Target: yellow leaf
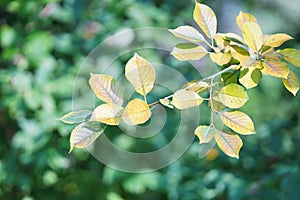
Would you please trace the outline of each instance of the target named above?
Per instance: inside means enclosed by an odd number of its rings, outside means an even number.
[[[252,88],[257,86],[260,81],[262,77],[262,74],[260,70],[253,67],[249,67],[240,72],[239,81],[242,85],[248,89]]]
[[[181,26],[173,30],[169,30],[173,35],[179,38],[180,38],[193,42],[201,42],[205,41],[205,40],[202,34],[201,34],[194,28],[190,26]]]
[[[297,49],[288,48],[278,51],[283,57],[284,59],[285,60],[289,62],[295,66],[300,67],[300,50]]]
[[[258,61],[257,61],[251,57],[247,55],[243,55],[235,51],[233,52],[231,52],[232,57],[240,62],[240,64],[242,67],[244,69],[254,65],[258,65],[257,64]]]
[[[81,148],[85,148],[92,144],[104,131],[105,128],[102,128],[98,122],[84,122],[75,127],[71,133],[70,140],[70,147],[69,154],[73,149],[74,147]]]
[[[125,75],[127,79],[134,87],[136,91],[140,94],[144,96],[150,92],[154,85],[156,74],[155,76],[155,71],[152,65],[145,59],[137,54],[135,54],[127,63],[125,67]]]
[[[224,65],[228,63],[229,63],[229,62],[231,59],[231,54],[230,52],[226,52],[224,53],[221,52],[217,53],[210,53],[210,57],[212,61],[219,65]]]
[[[249,47],[255,51],[257,51],[262,47],[263,41],[263,35],[260,27],[257,23],[253,22],[245,22],[243,25],[242,30],[242,34],[245,42]]]
[[[120,105],[122,105],[123,101],[123,97],[121,91],[118,89],[116,84],[114,80],[111,76],[103,74],[91,74],[89,81],[89,84],[96,96],[101,100],[107,103],[114,103]]]
[[[244,113],[239,111],[231,111],[229,112],[224,112],[220,113],[220,117],[223,123],[234,131],[241,134],[246,135],[255,134],[254,125],[250,117]]]
[[[262,72],[268,75],[270,75],[272,76],[286,79],[288,75],[289,71],[288,67],[286,63],[281,61],[281,59],[274,53],[269,53],[265,55],[265,62],[263,62],[263,67]]]
[[[122,121],[122,115],[123,107],[117,104],[110,103],[108,104],[103,104],[95,108],[95,109],[93,112],[91,119],[91,121],[96,121],[111,125],[117,125],[121,123]]]
[[[289,40],[294,39],[292,37],[288,35],[283,33],[278,33],[280,34],[274,34],[267,38],[266,42],[263,44],[266,46],[274,47],[278,47],[282,45],[285,42]]]
[[[239,158],[239,152],[243,144],[242,140],[241,139],[238,135],[234,134],[231,134],[220,131],[216,131],[214,136],[218,146],[225,154],[231,157]]]
[[[252,15],[247,13],[242,12],[241,10],[236,18],[236,22],[238,26],[240,29],[241,31],[243,27],[243,26],[245,22],[257,22],[256,18]]]
[[[200,93],[206,91],[207,91],[207,90],[209,87],[208,83],[204,82],[200,81],[202,82],[196,81],[193,81],[189,82],[182,87],[182,89],[187,89],[185,90],[192,91],[198,93]]]
[[[216,35],[217,24],[217,20],[214,12],[207,6],[206,5],[195,2],[195,7],[193,17],[195,21],[208,38],[214,38],[215,33]]]
[[[190,44],[179,44],[175,46],[170,54],[174,56],[177,60],[183,61],[194,60],[199,60],[208,54],[208,53],[204,47]]]
[[[248,96],[246,92],[242,86],[235,84],[230,84],[228,85],[223,87],[219,92],[218,96],[218,100],[226,106],[230,108],[239,108],[243,106],[248,100]]]
[[[231,41],[230,42],[230,44],[240,44],[244,45],[244,42],[242,38],[238,35],[234,33],[223,33],[221,34],[223,38],[223,39]]]
[[[295,97],[299,89],[299,80],[297,76],[293,71],[289,71],[289,73],[287,79],[282,79],[282,81],[286,89],[290,91]]]
[[[60,120],[65,123],[70,124],[72,124],[84,122],[89,120],[91,116],[92,112],[93,111],[87,110],[82,110],[78,111],[72,112],[66,114],[59,119]]]
[[[206,143],[210,142],[213,138],[216,131],[217,131],[214,127],[210,126],[198,126],[195,131],[194,133],[199,138],[199,142],[200,144],[205,143]]]
[[[184,90],[186,89],[183,89],[176,91],[173,96],[171,104],[175,106],[178,109],[185,109],[197,106],[201,104],[203,100],[198,94],[192,91]]]
[[[122,118],[123,118],[124,122],[128,124],[129,125],[133,125],[145,123],[151,116],[151,112],[149,107],[147,103],[145,101],[136,98],[136,99],[131,100],[127,105],[124,110]]]

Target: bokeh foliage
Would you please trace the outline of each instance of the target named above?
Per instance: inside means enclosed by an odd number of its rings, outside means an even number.
[[[85,56],[98,44],[108,36],[125,28],[155,27],[174,28],[183,24],[192,24],[191,15],[195,1],[180,1],[130,0],[118,1],[114,0],[88,1],[64,0],[44,0],[40,1],[26,0],[2,0],[0,4],[1,8],[0,31],[1,50],[0,69],[0,124],[1,128],[0,141],[0,199],[154,199],[296,199],[300,196],[298,188],[300,181],[299,163],[300,137],[300,96],[294,97],[285,90],[280,81],[273,78],[264,78],[257,89],[248,91],[250,100],[243,109],[254,119],[257,131],[256,136],[244,138],[245,147],[241,151],[241,160],[230,159],[215,150],[204,159],[198,159],[199,145],[196,141],[182,157],[170,166],[155,172],[143,174],[134,174],[119,172],[104,166],[85,151],[75,150],[71,155],[67,154],[69,147],[69,134],[72,128],[64,125],[55,119],[72,109],[72,92],[77,72]],[[238,31],[233,19],[240,10],[254,14],[258,19],[265,33],[285,32],[297,39],[287,43],[287,47],[300,48],[300,11],[300,3],[296,0],[286,3],[282,1],[201,1],[212,7],[221,20],[219,32]],[[183,69],[174,63],[175,68],[187,76],[190,81],[194,78],[190,70]],[[126,143],[120,134],[113,139],[121,144]],[[200,119],[205,122],[205,108]],[[300,69],[294,69],[299,77]],[[112,136],[116,129],[110,129]]]

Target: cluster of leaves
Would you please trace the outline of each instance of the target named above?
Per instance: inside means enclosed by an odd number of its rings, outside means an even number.
[[[170,31],[174,36],[188,41],[188,43],[181,43],[175,46],[171,54],[177,59],[183,61],[198,60],[209,54],[211,60],[220,67],[220,71],[206,78],[189,83],[175,93],[150,104],[147,103],[146,95],[150,92],[154,85],[155,79],[155,72],[150,62],[136,54],[129,60],[125,67],[125,75],[127,79],[134,87],[136,92],[142,95],[144,100],[137,98],[130,101],[123,108],[123,97],[114,80],[111,76],[103,74],[91,74],[89,83],[96,96],[105,103],[97,107],[92,111],[85,110],[66,114],[60,119],[68,124],[80,123],[72,132],[70,137],[71,151],[73,147],[84,148],[92,144],[106,128],[101,124],[112,125],[118,125],[123,121],[129,125],[144,124],[151,116],[150,107],[159,103],[170,108],[185,109],[199,106],[206,99],[211,111],[211,123],[207,125],[199,125],[194,132],[200,140],[200,144],[216,142],[220,149],[227,155],[231,157],[239,158],[239,152],[243,144],[238,134],[245,135],[255,134],[254,124],[248,115],[238,110],[248,101],[247,89],[258,86],[263,74],[280,78],[287,89],[295,95],[299,89],[299,83],[298,78],[293,71],[289,69],[286,61],[300,68],[300,50],[288,48],[281,50],[275,49],[293,37],[282,33],[270,35],[264,35],[255,17],[247,13],[240,12],[235,20],[242,33],[242,37],[234,33],[217,33],[217,22],[216,15],[208,6],[196,2],[194,12],[194,19],[204,35],[191,26],[182,26]],[[224,128],[217,125],[218,120],[227,126]],[[222,80],[216,80],[220,75]]]

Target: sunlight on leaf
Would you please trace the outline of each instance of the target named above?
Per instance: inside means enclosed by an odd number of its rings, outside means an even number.
[[[174,93],[171,104],[173,105],[178,109],[187,109],[193,107],[195,107],[201,104],[203,100],[198,94],[192,91],[188,91],[184,89],[181,89]]]
[[[190,26],[181,26],[177,28],[172,30],[170,28],[169,30],[173,35],[179,38],[181,38],[187,40],[191,42],[201,42],[205,41],[205,40],[202,34],[201,34],[194,28]]]
[[[260,27],[257,23],[251,22],[245,22],[243,25],[242,30],[242,34],[245,42],[249,47],[255,51],[257,51],[262,47],[263,39],[263,35]]]
[[[295,97],[299,89],[299,80],[297,76],[293,71],[289,71],[289,73],[287,79],[282,79],[282,81],[286,89],[291,92]]]
[[[210,57],[212,61],[219,65],[224,65],[228,63],[229,63],[229,62],[231,59],[231,54],[230,52],[226,52],[224,53],[221,52],[217,53],[210,53]]]
[[[104,131],[105,129],[105,127],[101,127],[99,123],[97,122],[84,122],[75,127],[72,132],[70,138],[70,149],[69,154],[73,149],[74,147],[81,148],[85,148],[92,144]]]
[[[222,112],[220,113],[220,117],[223,123],[234,131],[241,134],[246,135],[255,134],[254,125],[250,117],[244,113],[239,111],[230,111],[228,112]]]
[[[120,105],[122,105],[123,101],[123,96],[120,90],[118,89],[116,84],[114,80],[111,76],[103,74],[91,74],[89,81],[89,84],[92,89],[97,97],[101,100],[107,103],[114,103]]]
[[[193,15],[195,21],[208,38],[214,38],[215,33],[216,35],[217,24],[217,20],[214,12],[207,6],[206,5],[195,2],[194,14]]]
[[[72,124],[84,122],[89,120],[92,114],[92,111],[88,110],[82,110],[78,111],[72,112],[66,114],[59,119],[61,121],[68,124]]]
[[[289,40],[294,39],[292,37],[286,34],[280,33],[278,34],[274,34],[269,37],[268,38],[264,44],[266,46],[274,47],[278,47],[282,45],[285,42]]]
[[[146,122],[151,116],[151,112],[149,107],[147,103],[145,101],[136,98],[136,99],[131,100],[127,105],[124,110],[122,118],[123,118],[124,122],[128,124],[129,125],[133,125],[142,124]]]
[[[243,26],[245,22],[257,22],[256,18],[252,15],[248,13],[245,13],[243,12],[241,10],[236,18],[236,23],[240,29],[241,31],[243,28]]]
[[[262,72],[268,75],[270,75],[272,76],[286,79],[288,75],[289,71],[287,63],[283,62],[275,53],[269,53],[265,55],[266,62],[263,62],[263,67]]]
[[[242,140],[241,139],[238,135],[234,134],[231,134],[220,131],[216,131],[214,136],[217,144],[220,149],[227,155],[231,157],[239,158],[239,152],[243,144]]]
[[[152,89],[154,85],[156,74],[155,76],[155,71],[152,65],[145,59],[137,54],[135,54],[127,63],[125,67],[125,75],[127,79],[134,87],[136,91],[140,94],[144,96],[149,93]]]
[[[289,62],[295,66],[300,67],[300,50],[297,49],[288,48],[278,51],[283,57],[284,59],[285,60]]]
[[[91,119],[91,121],[96,121],[111,125],[117,125],[121,123],[122,121],[122,115],[123,107],[117,104],[110,103],[108,104],[103,104],[95,108],[95,109],[93,112]]]
[[[253,67],[249,67],[240,72],[239,81],[242,85],[248,89],[255,87],[256,87],[262,78],[262,74],[260,70]]]
[[[199,126],[195,129],[194,134],[199,138],[199,142],[200,144],[204,143],[208,143],[209,142],[213,139],[214,135],[217,130],[214,127],[210,126],[201,126],[203,125]]]
[[[245,91],[243,87],[237,84],[230,84],[228,85],[223,87],[219,92],[218,96],[218,100],[226,106],[230,108],[239,108],[243,106],[248,100],[248,96],[246,91]]]
[[[194,60],[199,60],[208,54],[207,50],[204,47],[189,43],[182,43],[175,46],[170,54],[174,56],[177,60],[183,61]]]

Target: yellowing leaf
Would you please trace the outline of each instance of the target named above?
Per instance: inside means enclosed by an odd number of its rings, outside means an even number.
[[[257,23],[253,22],[245,22],[243,25],[242,30],[242,34],[245,42],[249,47],[255,51],[257,51],[262,47],[263,41],[263,35],[260,27]]]
[[[185,89],[189,91],[192,91],[197,93],[201,93],[205,91],[207,91],[207,90],[209,87],[208,83],[204,82],[200,81],[202,82],[196,81],[193,81],[189,82],[183,86],[183,89]]]
[[[154,85],[156,74],[155,76],[155,71],[152,65],[145,59],[137,54],[135,54],[127,63],[125,67],[125,75],[127,79],[134,87],[136,91],[140,94],[144,96],[150,92]]]
[[[204,47],[192,44],[187,43],[183,43],[175,46],[170,54],[174,56],[177,60],[183,61],[194,60],[199,60],[204,57],[208,53]]]
[[[288,61],[289,62],[295,66],[300,67],[300,50],[296,49],[288,48],[281,50],[278,52],[283,56],[284,60]]]
[[[243,106],[248,100],[248,96],[246,92],[242,86],[235,84],[229,84],[221,89],[219,92],[218,96],[218,100],[226,106],[230,108],[239,108]]]
[[[225,154],[231,157],[239,158],[239,152],[243,144],[243,143],[239,136],[235,134],[231,134],[220,131],[216,131],[214,136],[218,146]]]
[[[178,109],[185,109],[197,106],[201,104],[203,100],[198,94],[192,91],[184,90],[186,89],[183,89],[176,91],[173,96],[171,104],[175,106]]]
[[[149,107],[147,103],[140,99],[136,99],[138,98],[131,100],[127,105],[124,110],[122,118],[123,118],[124,122],[128,124],[129,125],[133,125],[145,123],[151,116],[151,112]]]
[[[206,143],[210,142],[213,138],[216,131],[217,131],[214,127],[210,126],[198,126],[195,131],[194,133],[199,138],[199,142],[200,144],[205,143]]]
[[[159,99],[159,102],[163,105],[172,109],[174,108],[174,106],[170,104],[170,100],[166,98],[162,98],[164,99]]]
[[[96,121],[111,125],[117,125],[121,123],[122,121],[122,115],[123,107],[117,104],[110,103],[108,104],[103,104],[95,108],[95,109],[91,118],[91,121]]]
[[[291,92],[295,97],[299,89],[299,80],[297,76],[293,71],[289,71],[289,73],[287,79],[282,79],[282,81],[286,89]]]
[[[252,15],[248,13],[245,13],[243,12],[241,10],[236,18],[236,22],[238,26],[240,29],[241,31],[243,27],[243,26],[245,22],[257,22],[256,18]]]
[[[205,40],[202,34],[201,34],[194,28],[190,26],[181,26],[173,30],[169,30],[173,35],[179,38],[180,38],[193,42],[201,42],[205,41]]]
[[[195,2],[195,7],[193,17],[195,21],[208,38],[214,38],[215,33],[216,35],[217,24],[217,20],[214,12],[207,6],[206,5]]]
[[[239,77],[239,81],[242,85],[248,89],[255,87],[256,87],[262,78],[262,74],[260,70],[253,67],[248,67],[250,68],[247,68],[242,71],[241,72]]]
[[[254,126],[254,125],[250,117],[244,113],[239,111],[232,111],[228,112],[224,112],[220,113],[220,117],[223,123],[230,128],[236,132],[244,135],[248,135],[253,134],[255,133]]]
[[[70,140],[70,147],[69,154],[73,149],[74,147],[81,148],[85,148],[92,144],[104,131],[105,128],[101,127],[99,123],[97,122],[84,122],[75,127],[71,133]]]
[[[114,80],[111,76],[103,74],[91,74],[89,81],[89,84],[92,89],[97,97],[101,100],[107,103],[113,103],[117,104],[122,105],[123,101],[123,97],[121,91],[118,89],[116,84]]]
[[[229,63],[229,62],[231,59],[231,54],[230,52],[226,52],[224,53],[221,52],[217,53],[210,53],[210,57],[212,61],[219,65],[224,65],[228,63]]]
[[[269,37],[268,38],[264,44],[265,46],[274,47],[278,47],[280,46],[285,42],[289,40],[294,39],[292,37],[288,35],[283,33],[278,33],[280,34],[274,34]]]
[[[84,122],[89,120],[92,114],[92,111],[88,110],[81,110],[79,111],[71,112],[66,114],[59,119],[60,120],[63,122],[68,124],[72,124]]]
[[[239,44],[244,45],[244,42],[242,38],[238,35],[234,33],[223,33],[221,34],[223,38],[223,39],[228,40],[229,40],[231,45],[234,44]]]
[[[283,78],[287,78],[289,71],[288,67],[286,63],[281,61],[281,60],[278,56],[273,53],[269,53],[265,55],[266,62],[263,62],[263,67],[262,72],[268,75],[270,75],[276,77]]]

